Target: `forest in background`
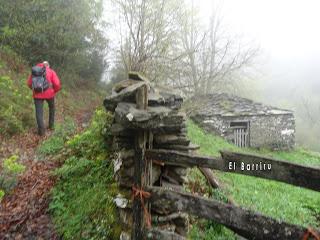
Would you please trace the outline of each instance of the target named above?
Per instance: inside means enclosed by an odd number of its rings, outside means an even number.
[[[96,93],[103,95],[98,91],[104,84],[100,85],[100,78],[106,67],[105,57],[108,43],[105,33],[105,24],[102,19],[103,7],[103,1],[79,0],[60,0],[46,1],[42,0],[10,1],[0,0],[0,97],[0,135],[10,136],[23,132],[34,125],[32,94],[26,83],[26,79],[30,75],[31,67],[40,62],[48,61],[53,69],[57,72],[62,84],[62,89],[57,100],[61,108],[69,109],[69,113],[74,109],[79,108]],[[78,102],[79,96],[84,101]]]
[[[0,0],[0,45],[1,49],[10,48],[15,52],[30,66],[34,65],[45,60],[49,62],[62,78],[64,85],[71,86],[81,85],[99,81],[100,77],[106,66],[104,59],[106,53],[107,43],[107,39],[103,32],[105,26],[101,18],[103,9],[102,5],[103,1],[77,0],[58,0],[46,1],[42,0],[10,1]]]

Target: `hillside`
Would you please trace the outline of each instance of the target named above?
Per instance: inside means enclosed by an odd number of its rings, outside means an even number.
[[[33,121],[33,111],[32,96],[29,89],[26,85],[26,79],[28,75],[26,64],[15,52],[8,48],[0,48],[0,85],[1,91],[0,96],[0,135],[12,135],[21,132],[32,125]]]
[[[87,84],[83,87],[72,87],[66,82],[67,78],[63,73],[60,77],[63,89],[55,97],[56,106],[55,131],[47,131],[45,136],[38,137],[33,105],[32,92],[26,85],[26,80],[30,72],[30,67],[15,52],[8,48],[0,48],[0,165],[0,239],[8,239],[40,237],[44,239],[58,239],[48,211],[49,199],[51,188],[55,185],[56,179],[52,177],[52,172],[61,165],[60,159],[65,143],[71,136],[81,132],[88,125],[95,108],[101,104],[105,88],[99,87],[95,84]],[[48,113],[47,104],[44,104],[44,120],[47,125]]]
[[[0,137],[9,137],[15,134],[19,134],[32,127],[33,129],[35,127],[34,106],[31,90],[27,87],[26,82],[31,70],[30,66],[10,48],[6,47],[4,48],[0,48],[0,86],[1,90],[0,95]],[[62,116],[72,115],[93,101],[101,98],[105,93],[105,88],[98,87],[96,83],[78,84],[75,88],[68,83],[68,76],[62,74],[61,76],[58,71],[62,86],[62,90],[58,94],[56,100],[57,115],[61,117]],[[44,104],[44,109],[46,109],[48,105]]]
[[[197,169],[192,169],[189,174],[190,181],[197,186],[201,186],[197,189],[210,197],[221,199],[232,198],[237,204],[272,217],[286,221],[290,223],[306,226],[320,227],[320,193],[286,184],[273,181],[260,179],[252,177],[214,171],[223,186],[223,190],[213,190],[208,187],[204,178]],[[193,143],[200,145],[199,153],[211,156],[219,156],[219,150],[230,150],[263,155],[306,165],[315,166],[320,166],[320,154],[306,150],[301,148],[297,148],[291,151],[271,151],[266,149],[260,150],[238,148],[219,137],[212,134],[208,134],[191,121],[188,121],[188,136]],[[210,239],[214,236],[220,239],[230,239],[230,232],[223,230],[213,224],[206,223],[206,232],[200,231],[201,227],[194,227],[192,233],[194,239]]]

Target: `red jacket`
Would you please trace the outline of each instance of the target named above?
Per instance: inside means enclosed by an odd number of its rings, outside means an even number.
[[[34,91],[33,92],[33,98],[40,99],[49,99],[54,97],[57,92],[61,89],[61,86],[60,81],[55,71],[48,67],[46,67],[46,78],[50,85],[52,85],[52,87],[50,87],[46,90],[44,92],[40,92],[38,93]],[[30,75],[27,81],[27,84],[31,90],[32,88],[32,76]],[[36,65],[42,67],[44,66],[42,65],[44,64],[40,63]]]

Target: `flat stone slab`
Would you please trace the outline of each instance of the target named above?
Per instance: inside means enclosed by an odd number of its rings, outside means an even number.
[[[127,80],[126,80],[119,83],[119,89],[115,89],[112,94],[111,96],[105,98],[104,103],[103,103],[106,109],[113,112],[117,106],[118,103],[123,102],[135,102],[135,97],[137,90],[144,86],[148,86],[148,82],[143,81]],[[118,87],[116,85],[114,88]]]
[[[150,130],[170,128],[177,128],[177,130],[184,127],[186,118],[185,114],[181,113],[165,107],[160,106],[156,107],[150,107],[146,110],[137,109],[135,104],[121,102],[117,106],[115,110],[115,119],[116,123],[119,123],[129,129],[141,129]]]

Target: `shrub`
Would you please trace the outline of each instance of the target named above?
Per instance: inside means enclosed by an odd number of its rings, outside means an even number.
[[[5,194],[5,192],[4,191],[0,189],[0,204]]]
[[[25,170],[25,166],[19,163],[17,163],[18,157],[17,155],[12,155],[12,156],[4,160],[2,166],[2,172],[0,178],[0,189],[5,189],[3,190],[7,192],[9,191],[15,186],[16,186],[18,178],[18,175],[24,172]]]
[[[32,124],[33,120],[33,114],[32,94],[26,83],[27,74],[25,71],[24,63],[13,51],[8,48],[0,47],[0,58],[1,62],[0,67],[0,87],[1,91],[0,106],[0,134],[9,136],[21,132]]]

